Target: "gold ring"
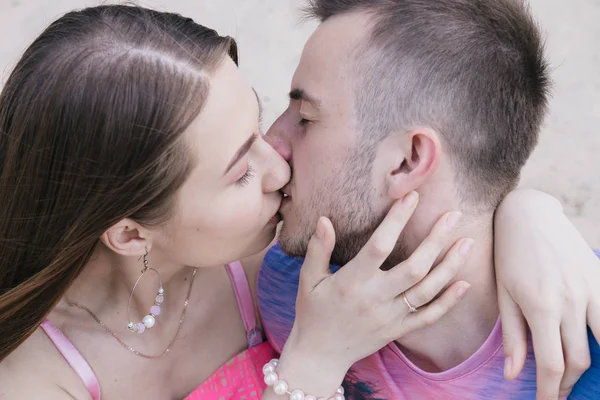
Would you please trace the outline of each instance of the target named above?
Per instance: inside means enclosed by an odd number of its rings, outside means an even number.
[[[405,293],[403,291],[402,296],[402,297],[404,301],[408,307],[409,309],[409,313],[414,313],[418,311],[418,309],[411,304],[408,300]]]

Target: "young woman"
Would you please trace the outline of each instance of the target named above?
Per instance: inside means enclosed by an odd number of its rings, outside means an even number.
[[[102,6],[68,13],[50,25],[27,50],[8,79],[0,99],[0,398],[88,399],[115,398],[175,399],[191,394],[195,398],[259,396],[263,392],[262,367],[274,354],[263,341],[253,301],[254,283],[261,255],[247,258],[264,250],[275,237],[282,188],[289,178],[289,166],[261,137],[256,96],[237,69],[236,42],[179,15],[126,6]],[[300,345],[282,354],[282,363],[307,362],[302,356],[312,345],[320,347],[327,332],[320,329],[320,306],[337,301],[340,294],[333,291],[313,301],[303,317]],[[457,302],[464,287],[461,283],[450,286],[438,300],[437,312],[415,314],[409,323],[396,327],[396,335],[423,326]],[[359,343],[348,359],[377,348],[386,338],[374,332],[369,343]],[[410,213],[410,209],[400,201],[386,221],[403,221]],[[451,250],[440,267],[455,270],[461,259]],[[433,229],[431,240],[446,245],[442,229]],[[375,311],[361,315],[361,320],[381,317]],[[338,312],[337,319],[353,311],[350,307]],[[308,256],[305,265],[323,263]],[[419,250],[432,261],[438,255]],[[537,265],[540,277],[548,266]],[[510,268],[511,259],[497,268]],[[340,340],[338,346],[353,342]]]

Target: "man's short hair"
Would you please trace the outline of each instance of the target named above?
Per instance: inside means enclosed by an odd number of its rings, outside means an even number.
[[[527,6],[520,0],[309,0],[308,15],[323,22],[335,16],[352,12],[365,12],[371,17],[372,27],[366,39],[354,52],[352,66],[355,79],[355,108],[357,127],[371,145],[378,142],[394,131],[408,130],[425,124],[440,133],[443,143],[456,170],[460,194],[465,201],[485,208],[495,208],[504,195],[517,185],[521,170],[536,144],[548,102],[549,80],[540,31]]]

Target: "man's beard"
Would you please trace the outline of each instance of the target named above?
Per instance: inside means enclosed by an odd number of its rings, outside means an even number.
[[[329,263],[341,266],[345,265],[355,257],[367,243],[376,229],[381,223],[390,209],[386,210],[378,215],[371,210],[359,217],[356,212],[348,210],[344,213],[340,210],[332,211],[330,218],[336,234],[336,243]],[[314,229],[309,229],[306,225],[295,236],[284,234],[280,237],[280,245],[283,251],[294,257],[305,257],[308,245]],[[409,255],[402,235],[400,235],[395,247],[389,256],[381,266],[382,270],[388,270],[407,259]],[[364,207],[360,212],[365,213]]]
[[[383,210],[377,210],[372,206],[375,202],[373,198],[374,192],[370,179],[372,162],[365,159],[364,153],[362,163],[357,163],[357,158],[349,160],[353,168],[346,168],[341,170],[352,171],[351,176],[345,177],[341,174],[332,174],[333,178],[325,181],[320,190],[314,188],[313,193],[309,200],[310,206],[306,207],[296,204],[293,210],[298,227],[294,232],[286,231],[285,220],[279,239],[282,250],[292,257],[305,257],[307,250],[308,244],[315,229],[316,222],[321,215],[327,216],[331,221],[336,235],[336,243],[331,258],[331,263],[342,266],[354,258],[365,245],[387,214],[389,207]],[[392,254],[382,265],[382,269],[389,269],[409,257],[401,235]]]

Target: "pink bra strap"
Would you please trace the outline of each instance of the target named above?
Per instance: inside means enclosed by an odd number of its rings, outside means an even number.
[[[244,270],[240,262],[238,261],[226,265],[226,269],[229,275],[235,294],[247,335],[248,341],[248,347],[250,348],[262,343],[262,336],[257,327],[255,310],[252,296],[249,284]]]
[[[40,326],[55,346],[82,381],[88,390],[93,400],[100,400],[101,396],[100,385],[93,371],[87,361],[64,334],[48,320],[45,320]]]

